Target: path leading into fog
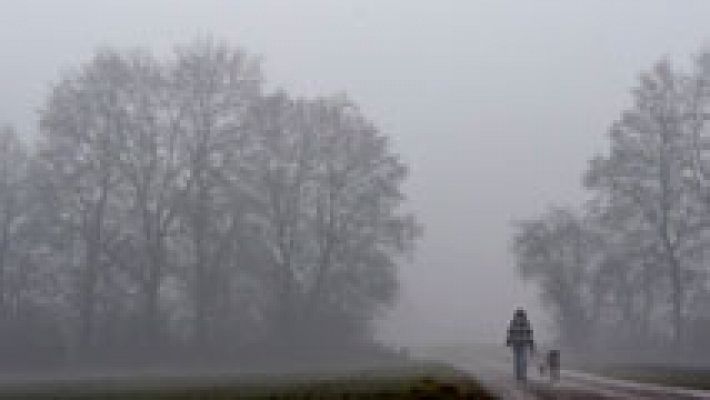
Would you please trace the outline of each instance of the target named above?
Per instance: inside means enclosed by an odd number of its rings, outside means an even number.
[[[546,379],[539,376],[536,372],[531,370],[529,382],[522,384],[516,382],[512,376],[512,365],[503,364],[495,365],[475,365],[457,364],[458,367],[471,372],[482,381],[484,385],[504,399],[544,399],[647,399],[651,400],[664,399],[710,399],[710,391],[704,391],[675,388],[611,379],[576,371],[562,371],[561,380],[553,384]]]
[[[503,399],[539,399],[543,400],[554,399],[590,399],[647,399],[651,400],[666,399],[710,399],[710,391],[692,390],[621,380],[611,379],[583,372],[568,370],[562,370],[560,381],[553,384],[547,379],[539,375],[535,363],[531,363],[529,370],[529,381],[523,384],[516,382],[513,377],[512,357],[503,352],[491,353],[487,351],[484,355],[464,351],[457,354],[440,355],[438,358],[474,375],[488,388],[497,394]]]

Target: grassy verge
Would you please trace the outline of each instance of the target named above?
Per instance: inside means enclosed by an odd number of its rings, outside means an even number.
[[[266,377],[268,376],[240,378],[221,376],[140,379],[94,380],[37,383],[32,385],[17,384],[0,388],[0,398],[33,400],[56,399],[86,400],[91,399],[181,400],[194,399],[224,400],[229,399],[477,399],[486,400],[495,398],[483,389],[476,380],[445,365],[421,365],[394,369],[353,372],[339,376],[335,374],[323,376],[309,375]]]
[[[648,383],[686,388],[706,390],[710,390],[710,369],[683,368],[677,367],[653,366],[617,366],[602,368],[592,372],[613,378]]]

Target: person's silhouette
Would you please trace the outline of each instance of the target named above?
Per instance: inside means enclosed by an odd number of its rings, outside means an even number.
[[[527,318],[525,310],[519,307],[515,312],[508,329],[507,336],[506,345],[512,347],[514,355],[515,373],[516,379],[522,381],[526,380],[527,376],[527,360],[528,352],[534,350],[533,333],[530,323]]]

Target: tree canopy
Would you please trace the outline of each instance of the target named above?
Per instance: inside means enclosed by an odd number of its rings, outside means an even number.
[[[54,84],[40,113],[40,137],[36,143],[23,143],[10,127],[0,134],[0,333],[5,339],[0,359],[12,361],[11,352],[35,354],[43,362],[169,360],[176,357],[259,357],[297,353],[314,355],[372,347],[371,320],[393,302],[397,290],[397,259],[410,250],[420,229],[413,216],[402,208],[405,199],[401,187],[409,171],[382,134],[346,95],[296,99],[283,91],[265,92],[259,60],[241,49],[214,40],[198,40],[176,48],[171,55],[159,58],[146,50],[103,49]]]

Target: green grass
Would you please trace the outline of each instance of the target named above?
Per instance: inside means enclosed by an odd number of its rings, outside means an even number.
[[[476,380],[449,367],[442,365],[423,365],[395,369],[375,370],[337,375],[317,376],[309,375],[267,377],[200,377],[135,379],[97,380],[50,382],[32,385],[16,385],[0,388],[0,398],[22,400],[68,399],[75,400],[101,399],[172,400],[205,399],[215,400],[238,399],[452,399],[494,399]]]
[[[622,367],[606,368],[599,371],[602,375],[608,376],[614,378],[661,385],[704,390],[710,390],[710,370],[706,369],[677,368],[669,367],[628,366]]]
[[[594,374],[611,378],[631,381],[683,388],[705,390],[710,390],[710,368],[641,363],[603,363],[599,362],[589,363],[578,362],[572,365],[571,368],[589,372]]]

